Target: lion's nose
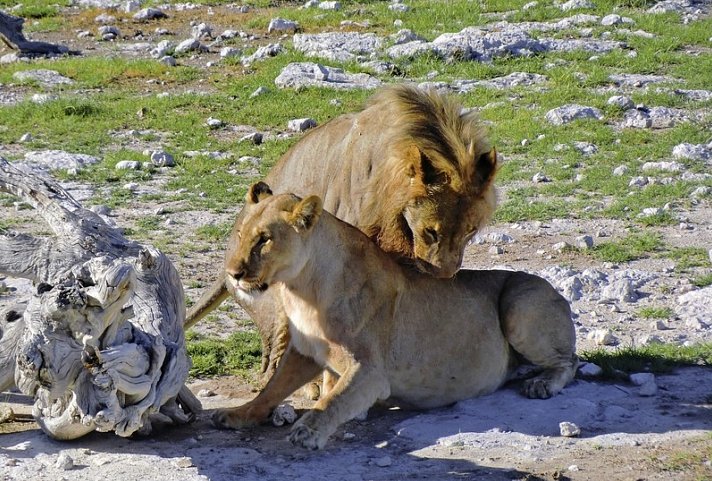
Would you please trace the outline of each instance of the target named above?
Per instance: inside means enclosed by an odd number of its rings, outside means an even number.
[[[228,271],[227,274],[237,281],[241,280],[245,275],[245,270],[243,269],[239,269],[241,270]]]

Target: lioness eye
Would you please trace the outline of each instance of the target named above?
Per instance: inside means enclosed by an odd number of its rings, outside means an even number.
[[[256,245],[256,247],[260,248],[266,244],[270,239],[268,235],[266,234],[261,234]]]

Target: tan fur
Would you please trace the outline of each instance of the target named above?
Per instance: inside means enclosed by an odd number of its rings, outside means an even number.
[[[433,408],[493,391],[505,381],[516,363],[514,352],[543,369],[541,374],[525,382],[522,389],[528,397],[547,398],[559,392],[574,376],[577,363],[574,330],[568,303],[542,278],[521,272],[461,270],[453,279],[437,279],[399,265],[358,230],[322,210],[321,199],[313,195],[303,200],[289,193],[248,201],[241,224],[235,226],[242,243],[225,267],[233,287],[244,298],[259,298],[266,289],[277,291],[289,321],[291,341],[273,377],[257,398],[241,407],[216,411],[213,419],[218,426],[236,428],[265,421],[273,408],[322,369],[338,376],[338,382],[292,427],[291,442],[312,449],[321,448],[339,425],[368,409],[376,401],[392,398],[416,407]]]
[[[461,114],[462,106],[457,99],[406,85],[396,85],[384,89],[374,96],[363,111],[340,116],[308,133],[279,160],[266,179],[276,192],[292,192],[303,196],[315,193],[322,198],[326,209],[337,217],[361,229],[393,258],[436,277],[452,277],[459,268],[466,243],[479,228],[488,222],[495,207],[494,178],[497,166],[496,156],[474,114]],[[257,325],[263,340],[263,372],[267,378],[274,370],[283,352],[280,348],[287,320],[277,297],[269,292],[257,301],[239,301]],[[224,271],[187,314],[186,327],[190,327],[223,301],[227,287]],[[234,229],[225,252],[225,265],[231,263],[241,246]],[[234,224],[240,224],[242,211]]]

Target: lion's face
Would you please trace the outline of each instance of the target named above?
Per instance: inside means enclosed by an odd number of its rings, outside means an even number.
[[[305,234],[317,220],[321,211],[321,201],[317,198],[309,198],[301,201],[295,196],[272,196],[268,186],[263,183],[256,183],[248,192],[245,213],[241,221],[235,224],[233,234],[236,241],[225,266],[229,285],[242,297],[255,297],[265,290],[273,283],[288,280],[301,270],[309,258],[303,254]]]
[[[495,197],[494,190],[488,191],[484,196],[473,199],[462,196],[450,189],[446,188],[441,191],[413,199],[405,206],[404,217],[412,237],[414,258],[418,269],[435,277],[446,278],[453,277],[461,265],[465,247],[479,229],[487,222],[495,208]]]

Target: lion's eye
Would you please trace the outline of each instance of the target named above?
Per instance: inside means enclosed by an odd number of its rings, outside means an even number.
[[[259,249],[266,245],[271,239],[270,238],[267,234],[261,234],[257,242],[255,247]]]
[[[437,243],[438,241],[438,234],[436,230],[432,228],[425,228],[423,231],[422,236],[426,243],[431,244]]]

